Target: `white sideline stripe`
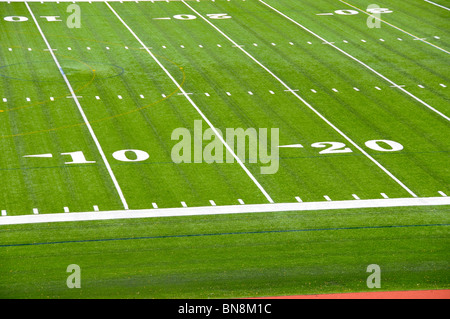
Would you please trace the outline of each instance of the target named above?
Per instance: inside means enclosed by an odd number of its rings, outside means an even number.
[[[429,197],[427,198],[403,198],[356,200],[332,201],[292,203],[258,204],[219,206],[209,206],[180,208],[161,208],[157,210],[153,209],[131,210],[105,211],[100,214],[97,212],[63,213],[53,214],[29,215],[7,216],[0,217],[0,225],[30,224],[39,223],[65,222],[103,220],[122,219],[166,217],[229,214],[256,213],[299,211],[333,210],[340,209],[351,209],[393,207],[430,206],[435,206],[450,205],[450,197]]]
[[[98,140],[83,110],[73,89],[61,66],[43,32],[41,28],[38,23],[36,18],[27,2],[24,2],[30,14],[33,19],[35,24],[48,48],[50,53],[62,76],[73,98],[84,121],[86,126],[90,132],[91,136],[94,141],[101,156],[108,172],[114,184],[120,198],[125,209],[128,209],[128,205],[123,194],[121,189],[111,168],[108,161]]]
[[[414,197],[418,196],[414,193],[405,185],[377,161],[346,135],[327,119],[313,107],[305,100],[293,90],[283,81],[265,66],[244,49],[239,47],[240,50],[271,75],[289,91],[318,116],[337,132],[369,159],[381,169],[390,177],[395,181],[411,195]],[[224,33],[217,27],[194,9],[183,0],[180,1],[191,9],[195,13],[215,29],[232,43],[236,44],[236,42],[229,37]],[[330,45],[334,47],[331,43]]]
[[[146,48],[145,44],[143,42],[129,26],[125,22],[112,7],[108,2],[104,2],[116,16],[135,38],[144,48],[145,46],[147,52],[153,59],[161,68],[177,87],[184,95],[185,97],[191,104],[209,126],[225,147],[236,160],[241,167],[260,190],[264,195],[269,202],[273,203],[272,199],[262,186],[248,169],[223,138],[221,134],[220,135],[215,127],[203,113],[190,97],[175,79],[150,50]],[[239,49],[243,49],[239,47]]]
[[[448,8],[444,6],[433,2],[428,0],[424,0],[424,1],[434,5],[442,8],[446,10],[450,11],[450,8]]]
[[[388,82],[392,85],[398,86],[396,83],[386,77],[375,70],[371,67],[366,64],[333,44],[329,44],[329,45],[345,55],[363,66],[383,79]],[[323,41],[327,41],[326,40],[312,31],[302,25],[296,21],[261,0],[257,0],[279,14],[295,24],[316,37]],[[450,117],[447,116],[422,100],[403,88],[399,87],[400,90],[428,108],[439,115],[444,118],[448,121],[450,121]]]

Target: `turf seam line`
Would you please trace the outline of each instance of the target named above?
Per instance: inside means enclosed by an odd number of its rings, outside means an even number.
[[[369,226],[340,227],[326,228],[299,229],[283,230],[252,231],[238,232],[211,233],[197,234],[166,235],[154,236],[127,237],[123,238],[111,238],[97,239],[75,240],[48,242],[29,243],[9,244],[0,245],[0,248],[12,247],[27,246],[50,245],[61,244],[82,243],[101,242],[116,241],[137,240],[160,239],[177,238],[200,237],[220,236],[241,235],[273,234],[280,233],[316,232],[321,231],[357,230],[378,229],[403,228],[414,227],[429,227],[450,226],[450,224],[414,224],[412,225],[391,225]]]

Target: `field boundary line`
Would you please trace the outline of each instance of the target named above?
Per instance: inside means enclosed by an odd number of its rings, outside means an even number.
[[[254,213],[270,213],[296,211],[309,211],[351,209],[376,208],[401,207],[428,206],[439,206],[450,205],[450,197],[419,197],[415,198],[400,198],[378,199],[352,200],[312,202],[305,202],[257,204],[215,206],[186,207],[131,210],[125,210],[93,212],[78,212],[31,215],[3,216],[0,217],[0,225],[10,225],[61,222],[92,221],[99,220],[131,219],[140,218],[156,218],[190,216],[209,215],[237,214]]]
[[[447,116],[441,112],[406,90],[371,67],[338,47],[332,43],[331,43],[315,33],[283,13],[261,0],[258,1],[279,14],[295,24],[324,42],[328,43],[332,47],[340,52],[363,66],[386,81],[400,90],[411,97],[415,100],[434,112],[442,117],[448,121],[450,121],[450,117]]]
[[[265,66],[222,31],[216,26],[189,5],[183,0],[180,1],[191,9],[195,13],[210,25],[217,31],[236,46],[236,48],[240,50],[267,72],[286,88],[291,93],[311,110],[325,122],[339,134],[350,143],[364,155],[384,172],[391,178],[411,195],[414,197],[418,196],[412,191],[403,183],[388,170],[371,156],[355,142],[351,139],[332,123],[326,118],[304,99],[292,89],[282,80],[269,69]]]
[[[38,30],[48,49],[48,51],[51,55],[63,78],[77,107],[94,142],[98,150],[103,161],[110,176],[118,194],[123,205],[126,210],[129,208],[127,202],[109,163],[103,150],[98,140],[92,127],[89,122],[79,101],[72,87],[59,62],[41,28],[33,12],[27,2],[24,2]]]
[[[269,202],[272,203],[274,202],[270,196],[245,165],[237,155],[226,142],[222,136],[215,127],[186,92],[183,88],[170,73],[151,51],[144,43],[136,34],[125,22],[106,0],[105,3],[119,20],[128,30],[142,46],[144,49],[160,67],[177,87],[194,108],[213,131],[215,134],[245,172],[259,189]]]
[[[431,46],[448,54],[450,54],[448,51],[432,43],[427,41],[422,38],[416,36],[411,33],[404,30],[378,17],[373,15],[370,13],[342,0],[338,0],[341,2],[361,12],[374,18],[375,19],[380,21],[404,33],[418,40]]]
[[[442,8],[446,10],[450,11],[450,8],[448,8],[444,6],[428,0],[424,0],[424,1],[434,5]]]

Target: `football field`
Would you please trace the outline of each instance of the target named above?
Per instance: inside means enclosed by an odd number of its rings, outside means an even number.
[[[27,223],[50,221],[53,215],[66,221],[85,220],[80,213],[88,213],[86,219],[117,218],[150,217],[165,208],[171,214],[245,213],[331,209],[353,209],[356,215],[362,208],[426,206],[440,214],[432,223],[448,227],[448,206],[450,202],[450,36],[450,5],[445,1],[383,0],[374,5],[364,0],[217,0],[163,1],[0,1],[0,224],[20,224],[22,216]],[[448,248],[448,232],[440,231]]]

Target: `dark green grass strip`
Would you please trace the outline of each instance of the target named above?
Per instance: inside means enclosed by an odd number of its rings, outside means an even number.
[[[301,232],[324,231],[350,230],[371,229],[401,228],[418,227],[426,227],[449,226],[450,224],[425,224],[421,225],[396,225],[374,226],[360,226],[352,227],[330,228],[305,229],[283,230],[262,231],[244,232],[209,233],[201,234],[168,235],[156,236],[133,237],[123,238],[90,239],[86,240],[61,241],[53,242],[28,243],[0,245],[0,247],[32,246],[37,245],[49,245],[64,244],[77,243],[100,242],[114,241],[135,240],[158,239],[174,238],[197,237],[216,236],[239,235],[267,234],[272,233],[286,233]]]

